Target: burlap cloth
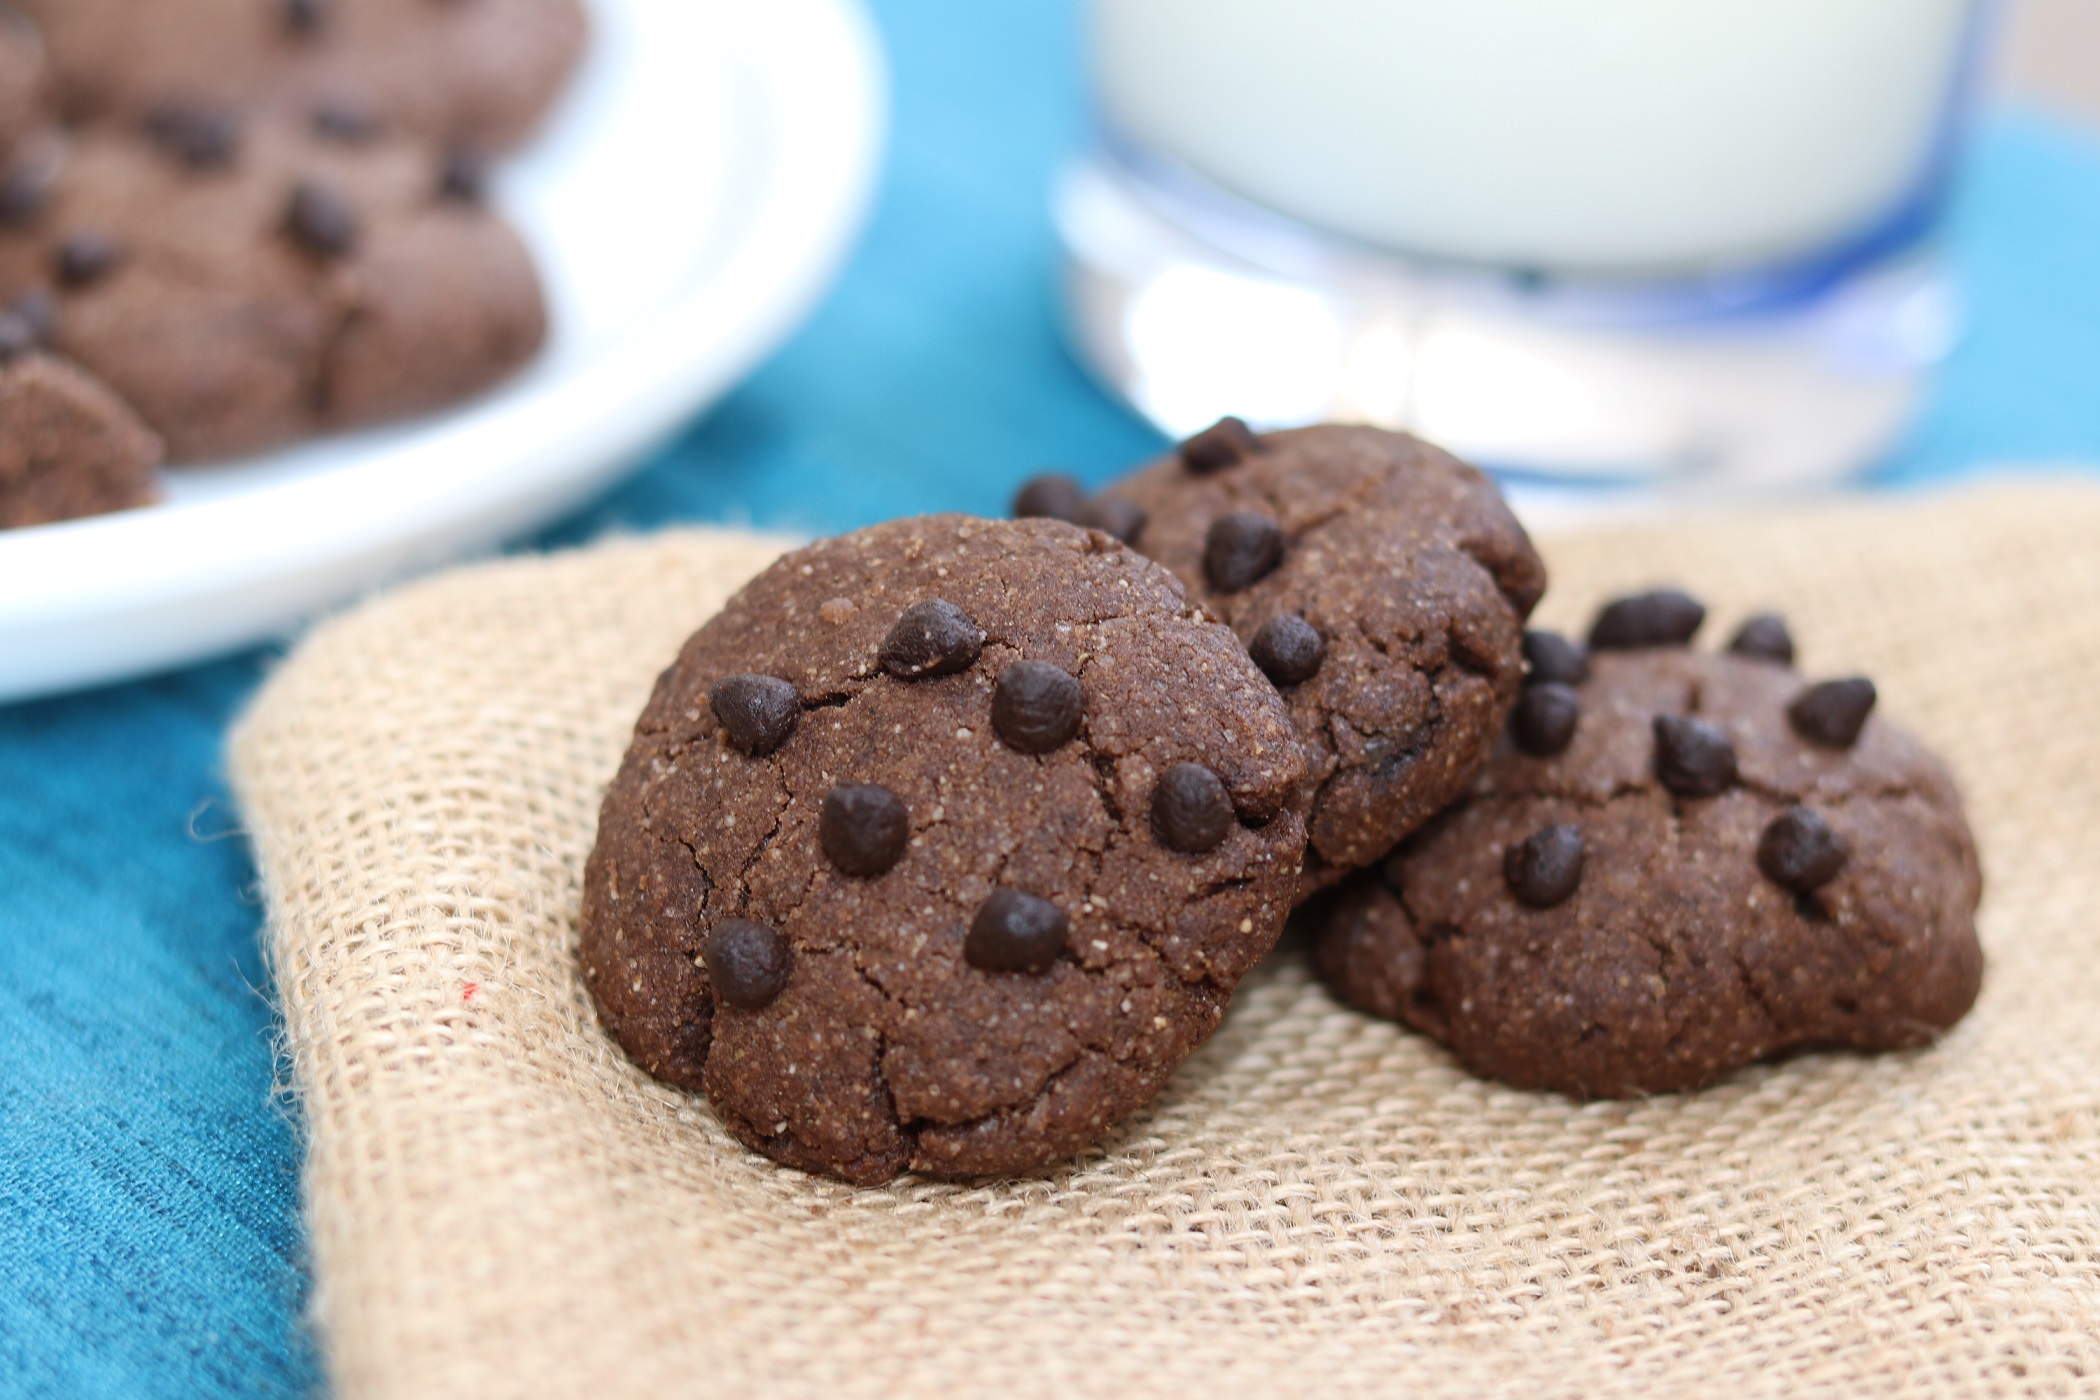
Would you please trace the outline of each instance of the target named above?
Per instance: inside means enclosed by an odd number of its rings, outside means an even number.
[[[268,686],[232,739],[232,768],[264,874],[287,1052],[306,1120],[315,1317],[334,1385],[344,1396],[528,1395],[1448,1396],[2071,1394],[2100,1392],[2100,490],[2045,483],[1913,503],[1837,506],[1727,523],[1623,527],[1546,541],[1555,583],[1544,617],[1575,626],[1608,590],[1679,579],[1715,604],[1712,636],[1757,604],[1789,610],[1810,671],[1874,674],[1885,710],[1942,747],[1965,785],[1987,865],[1985,991],[1973,1014],[1936,1049],[1887,1057],[1811,1056],[1752,1070],[1700,1094],[1590,1106],[1474,1080],[1428,1041],[1337,1007],[1287,952],[1250,979],[1222,1029],[1153,1106],[1089,1158],[1036,1180],[856,1190],[774,1166],[730,1141],[703,1102],[654,1085],[600,1034],[572,963],[580,879],[600,797],[658,668],[773,546],[746,535],[694,531],[473,568],[405,590],[318,630]]]

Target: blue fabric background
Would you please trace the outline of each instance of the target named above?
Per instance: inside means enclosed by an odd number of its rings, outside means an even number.
[[[277,1088],[253,874],[219,778],[221,734],[269,662],[257,653],[139,684],[0,710],[0,1394],[135,1396],[310,1394],[323,1384],[299,1317],[307,1289],[297,1208],[298,1135],[293,1110]],[[1156,446],[1155,437],[1087,384],[1057,341],[1045,192],[1050,170],[1083,130],[1069,0],[876,0],[896,82],[895,140],[871,228],[835,294],[787,350],[626,484],[547,537],[558,544],[677,519],[716,518],[830,530],[935,507],[997,512],[1021,475],[1052,462],[1099,480]],[[1912,438],[1875,475],[1887,485],[1936,481],[2007,460],[2100,460],[2100,144],[2037,117],[2012,115],[1987,126],[1952,219],[1952,244],[1971,299],[1971,331]]]

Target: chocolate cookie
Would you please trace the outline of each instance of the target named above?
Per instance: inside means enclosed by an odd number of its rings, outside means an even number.
[[[1190,603],[1169,574],[1104,536],[1047,519],[997,523],[948,514],[881,525],[787,555],[699,631],[659,682],[604,806],[585,880],[581,965],[606,1025],[634,1059],[659,1079],[705,1092],[736,1136],[779,1161],[867,1184],[908,1169],[946,1177],[1027,1170],[1078,1151],[1143,1104],[1216,1025],[1237,982],[1273,945],[1290,905],[1304,843],[1303,762],[1285,708],[1228,632]]]
[[[34,525],[148,505],[155,497],[153,474],[162,454],[159,441],[115,394],[75,365],[25,347],[26,330],[18,313],[0,311],[0,529]]]
[[[267,112],[294,123],[319,123],[343,133],[412,136],[492,151],[512,146],[528,133],[562,90],[583,47],[586,26],[579,0],[14,0],[42,27],[61,107],[70,119],[142,119],[168,103],[213,104]]]
[[[1873,686],[1860,678],[1813,684],[1773,657],[1777,633],[1769,619],[1752,632],[1753,647],[1717,656],[1668,645],[1596,651],[1586,680],[1540,682],[1531,691],[1564,690],[1578,711],[1563,743],[1528,746],[1515,729],[1465,799],[1373,871],[1354,877],[1319,914],[1318,964],[1343,1000],[1430,1033],[1481,1075],[1582,1096],[1621,1096],[1694,1087],[1787,1049],[1819,1045],[1877,1051],[1924,1044],[1961,1017],[1978,993],[1982,961],[1972,918],[1981,893],[1977,855],[1950,776],[1922,745],[1872,712]]]
[[[1457,459],[1414,438],[1361,427],[1326,426],[1257,436],[1230,418],[1095,498],[1096,512],[1117,501],[1140,516],[1131,539],[1230,625],[1283,694],[1309,753],[1315,787],[1305,888],[1308,892],[1378,858],[1459,793],[1480,765],[1509,714],[1522,680],[1521,627],[1545,588],[1543,564],[1490,481]]]
[[[418,145],[384,142],[347,144],[212,108],[168,108],[141,129],[103,129],[22,152],[8,179],[35,193],[0,231],[0,299],[42,288],[55,297],[54,345],[111,384],[166,441],[173,460],[199,460],[250,452],[310,434],[413,414],[470,396],[508,375],[528,359],[545,337],[545,309],[530,256],[501,218],[448,184],[444,162]]]

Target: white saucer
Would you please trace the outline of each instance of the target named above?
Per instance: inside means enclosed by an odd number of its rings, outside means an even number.
[[[781,343],[827,287],[862,220],[879,160],[885,107],[883,68],[873,29],[857,0],[592,0],[593,47],[573,91],[533,148],[498,174],[496,196],[537,252],[553,309],[554,336],[534,366],[493,394],[436,418],[307,444],[253,460],[168,473],[166,504],[101,518],[0,533],[0,701],[147,673],[263,640],[383,583],[514,537],[562,514],[640,458]]]

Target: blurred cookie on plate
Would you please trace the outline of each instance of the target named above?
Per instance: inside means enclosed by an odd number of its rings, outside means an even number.
[[[508,376],[535,353],[546,332],[546,311],[533,261],[515,231],[481,201],[477,173],[421,144],[344,138],[207,106],[166,106],[141,121],[40,137],[17,155],[5,178],[16,203],[0,226],[0,300],[43,291],[52,298],[51,344],[107,381],[165,439],[172,461],[194,461],[251,453],[313,434],[406,416],[467,398]]]
[[[147,505],[155,498],[154,471],[162,456],[160,441],[112,391],[78,367],[31,347],[34,325],[20,311],[0,311],[0,529],[38,525]]]
[[[369,135],[415,136],[487,151],[513,147],[526,137],[562,91],[585,44],[588,26],[579,0],[15,0],[43,30],[59,105],[67,120],[143,118],[169,102],[219,104],[266,111],[296,123],[317,123]]]

